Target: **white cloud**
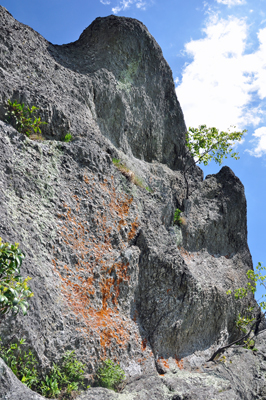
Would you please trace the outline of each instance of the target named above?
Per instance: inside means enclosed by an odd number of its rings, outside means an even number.
[[[194,58],[192,62],[186,66],[183,72],[182,82],[177,88],[177,94],[184,112],[185,118],[189,125],[196,126],[203,123],[209,125],[216,126],[221,129],[226,129],[231,125],[239,125],[242,109],[251,99],[249,92],[249,84],[244,82],[248,79],[241,74],[241,58],[245,48],[245,42],[247,34],[247,27],[245,21],[234,18],[227,20],[219,19],[216,15],[210,21],[204,31],[207,36],[203,39],[191,41],[185,45],[186,54]]]
[[[140,1],[136,3],[136,7],[144,10],[146,9],[146,3],[144,1]]]
[[[109,5],[110,3],[110,1],[108,0],[100,0],[100,2],[104,5]]]
[[[176,89],[185,117],[188,126],[197,126],[202,123],[211,126],[215,126],[220,129],[227,129],[233,124],[239,129],[243,129],[248,125],[258,126],[263,120],[264,116],[260,104],[253,105],[254,97],[261,99],[266,98],[266,28],[259,30],[258,37],[260,44],[258,50],[249,54],[245,54],[248,36],[248,26],[245,19],[240,19],[233,17],[226,19],[219,19],[217,15],[210,18],[204,31],[206,36],[199,40],[192,40],[185,45],[185,53],[193,59],[191,63],[185,66],[181,82]]]
[[[253,140],[257,142],[256,147],[252,150],[247,150],[250,154],[256,157],[260,157],[264,154],[266,154],[266,126],[264,126],[255,130],[255,131],[253,135],[256,138]]]
[[[219,3],[221,3],[229,6],[230,7],[234,6],[235,5],[242,5],[246,3],[246,1],[244,0],[215,0]]]
[[[121,0],[116,7],[113,7],[112,10],[113,13],[116,14],[127,9],[132,5],[136,5],[137,8],[145,10],[146,8],[147,3],[146,1],[134,0]]]

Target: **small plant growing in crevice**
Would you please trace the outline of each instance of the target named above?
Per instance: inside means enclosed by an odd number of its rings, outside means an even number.
[[[72,399],[74,394],[82,388],[84,389],[84,371],[85,365],[76,359],[74,351],[67,351],[64,355],[59,365],[54,363],[50,371],[44,375],[40,370],[38,363],[31,350],[23,349],[23,348],[26,343],[25,339],[21,339],[18,343],[14,343],[5,346],[0,343],[0,355],[16,376],[22,382],[32,390],[48,398],[55,397],[63,400]]]
[[[118,386],[122,383],[125,378],[125,374],[121,367],[117,364],[115,364],[112,360],[108,359],[102,362],[102,364],[98,370],[96,376],[96,385],[102,387],[110,389],[116,391],[118,390]]]
[[[151,193],[153,193],[152,189],[151,189],[143,183],[143,182],[138,176],[137,177],[133,171],[132,171],[124,164],[119,159],[113,158],[112,161],[114,165],[124,176],[128,178],[128,180],[137,186],[145,189]]]
[[[67,143],[73,140],[73,138],[71,134],[72,133],[68,133],[63,137],[62,141]]]
[[[32,297],[33,294],[27,282],[31,279],[30,277],[22,278],[20,274],[20,269],[22,262],[25,257],[24,253],[18,248],[20,244],[16,243],[13,245],[9,243],[2,243],[2,238],[0,238],[0,314],[6,314],[10,312],[17,314],[20,308],[25,316],[29,305],[26,299]]]
[[[28,137],[33,140],[43,140],[41,133],[40,125],[48,124],[40,119],[42,118],[35,116],[36,112],[39,108],[33,106],[30,108],[29,106],[25,106],[24,103],[20,104],[16,99],[13,103],[11,100],[7,100],[5,107],[7,111],[5,112],[6,118],[6,122],[10,123],[15,129],[24,134]]]
[[[9,367],[19,380],[23,382],[27,386],[30,388],[34,388],[38,381],[38,373],[36,367],[37,363],[35,358],[31,350],[27,351],[23,351],[21,346],[25,345],[25,339],[22,338],[18,343],[13,343],[9,346],[2,346],[0,338],[0,356]]]
[[[174,213],[174,217],[173,224],[176,225],[180,226],[182,223],[180,215],[181,214],[181,210],[177,208]]]

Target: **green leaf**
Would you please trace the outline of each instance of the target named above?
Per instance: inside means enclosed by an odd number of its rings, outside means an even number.
[[[0,294],[0,302],[2,303],[6,303],[8,300],[5,296]]]
[[[25,304],[21,303],[20,306],[22,310],[24,316],[25,315],[27,314],[27,308]]]

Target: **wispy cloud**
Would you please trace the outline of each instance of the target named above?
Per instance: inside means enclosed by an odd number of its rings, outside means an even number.
[[[193,40],[185,45],[185,51],[187,55],[193,58],[192,62],[184,67],[181,83],[177,86],[176,91],[184,113],[186,121],[189,126],[197,126],[202,123],[222,129],[228,129],[230,125],[236,125],[238,129],[243,129],[248,125],[258,126],[263,123],[265,112],[263,102],[266,97],[266,28],[259,30],[257,34],[260,46],[253,53],[246,54],[248,42],[248,31],[249,27],[245,19],[230,17],[226,19],[219,18],[217,15],[210,18],[204,30],[205,38],[198,40]],[[253,154],[262,154],[266,149],[264,145],[265,136],[257,136],[260,143]],[[256,134],[263,132],[256,129]]]
[[[145,10],[147,5],[147,1],[141,0],[122,0],[118,2],[117,6],[113,7],[112,10],[113,13],[116,14],[129,8],[133,5],[140,9]]]
[[[228,5],[228,7],[231,7],[237,5],[242,5],[246,3],[246,1],[244,0],[215,0],[219,3],[223,3],[222,4]]]
[[[139,1],[136,3],[136,7],[144,10],[146,9],[146,2],[144,1]]]
[[[100,2],[104,5],[109,5],[110,3],[110,1],[108,0],[100,0]]]
[[[255,139],[251,142],[256,142],[256,146],[255,148],[251,150],[247,150],[250,154],[256,157],[260,157],[264,154],[266,154],[266,125],[255,130],[254,134],[253,135]]]

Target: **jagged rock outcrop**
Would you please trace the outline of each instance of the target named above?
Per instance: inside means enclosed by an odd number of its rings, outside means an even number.
[[[149,162],[156,160],[164,163],[175,169],[184,164],[184,134],[185,126],[182,111],[176,98],[171,70],[163,57],[161,49],[141,22],[128,18],[118,18],[114,16],[96,19],[82,34],[77,42],[61,46],[52,45],[30,28],[17,22],[2,7],[1,12],[1,83],[0,96],[1,104],[9,98],[17,98],[20,102],[31,103],[41,107],[43,116],[48,123],[44,131],[47,137],[59,139],[69,130],[76,136],[98,139],[102,147],[103,141],[102,135],[110,140],[117,148],[121,148],[124,152]]]
[[[74,349],[79,359],[87,364],[87,378],[91,382],[101,358],[111,358],[120,362],[128,377],[128,383],[121,395],[101,388],[93,388],[81,395],[79,399],[207,399],[261,399],[264,394],[263,362],[265,342],[261,334],[258,355],[243,349],[228,351],[228,361],[223,365],[205,364],[216,347],[236,337],[235,318],[245,305],[226,295],[226,290],[245,285],[245,272],[253,266],[247,243],[245,194],[241,183],[228,167],[202,181],[202,171],[196,166],[189,169],[189,197],[186,199],[185,166],[193,162],[185,147],[185,126],[181,109],[175,95],[171,72],[158,45],[142,24],[136,20],[112,16],[95,20],[82,34],[79,40],[68,45],[54,46],[30,28],[16,21],[4,8],[0,7],[1,24],[0,95],[0,116],[4,120],[4,104],[9,98],[40,107],[40,115],[48,124],[43,130],[45,141],[39,142],[28,139],[5,122],[0,121],[0,236],[6,241],[19,243],[26,256],[22,270],[24,276],[29,275],[34,293],[27,317],[6,317],[0,323],[0,335],[5,343],[25,336],[44,370],[60,359],[65,350]],[[0,397],[8,400],[17,384],[21,386],[22,400],[30,398],[26,389],[12,377],[12,373],[1,363],[3,388]],[[128,179],[113,164],[112,157],[122,160],[135,179]],[[172,226],[175,208],[182,208],[184,219],[183,227]],[[67,144],[59,141],[70,130],[75,140]],[[241,375],[237,368],[241,365],[249,371]]]

